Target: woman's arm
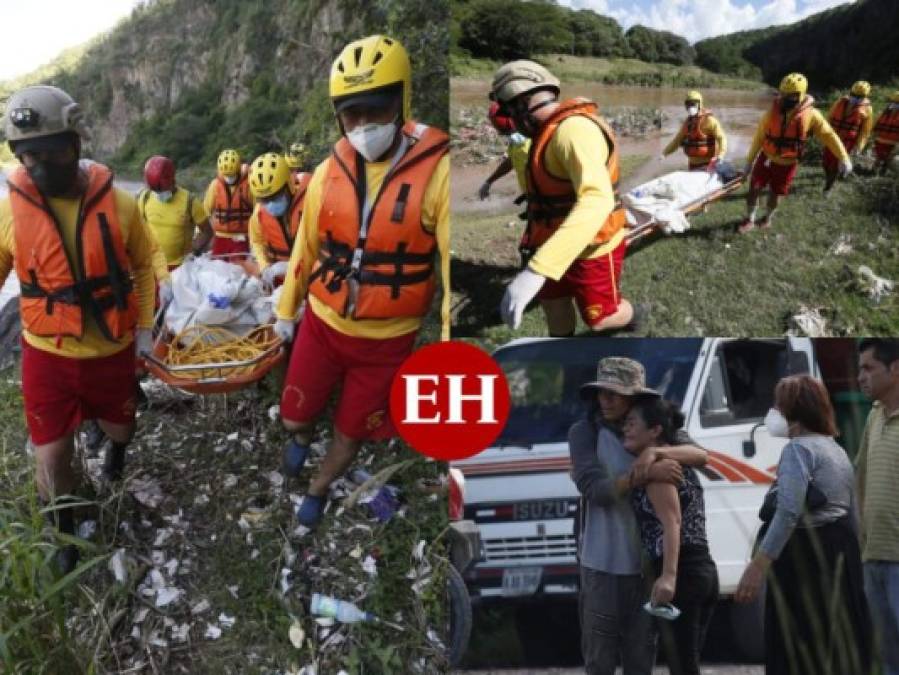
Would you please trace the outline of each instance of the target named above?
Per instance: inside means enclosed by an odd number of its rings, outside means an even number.
[[[810,469],[812,461],[811,451],[792,440],[784,449],[777,471],[777,507],[770,525],[760,545],[759,554],[763,553],[771,560],[776,560],[792,534],[805,508],[805,501],[811,474]]]
[[[646,487],[647,495],[663,527],[663,568],[662,573],[653,588],[652,599],[654,604],[670,603],[675,593],[680,544],[681,524],[681,511],[677,488],[667,483],[651,483]]]

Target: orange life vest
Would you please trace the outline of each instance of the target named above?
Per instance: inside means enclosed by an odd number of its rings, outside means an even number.
[[[216,185],[215,199],[213,209],[213,224],[216,232],[226,234],[246,234],[248,227],[248,221],[252,214],[253,207],[249,194],[249,186],[246,176],[242,175],[234,185],[228,185],[220,175],[215,179]]]
[[[285,214],[280,219],[273,216],[260,204],[257,215],[264,240],[266,244],[267,257],[271,263],[289,260],[294,242],[301,220],[306,187],[302,187],[302,191],[295,192]]]
[[[603,133],[609,148],[609,154],[606,162],[615,195],[615,206],[604,222],[598,222],[595,236],[590,245],[595,247],[608,241],[626,224],[626,213],[620,202],[618,189],[619,173],[619,154],[613,131],[597,113],[598,105],[587,99],[578,97],[560,103],[550,118],[544,122],[532,143],[527,165],[527,227],[521,241],[520,250],[525,254],[532,254],[554,234],[577,202],[577,196],[570,180],[552,175],[545,166],[545,154],[549,143],[559,125],[565,119],[575,116],[583,116],[595,123]]]
[[[24,167],[17,168],[8,179],[15,247],[15,270],[21,285],[20,305],[22,324],[31,334],[42,337],[83,337],[85,311],[94,318],[105,338],[115,342],[135,330],[138,313],[137,302],[132,283],[130,264],[122,234],[115,197],[112,172],[104,166],[94,163],[87,168],[88,186],[83,198],[76,229],[76,254],[72,258],[67,252],[56,217]]]
[[[686,155],[690,158],[702,159],[706,158],[711,159],[717,154],[717,142],[715,136],[704,133],[701,127],[707,118],[712,116],[711,112],[703,109],[696,115],[688,117],[682,126],[683,140],[681,144]]]
[[[807,117],[812,114],[814,99],[807,95],[793,111],[782,111],[780,97],[775,99],[768,120],[768,124],[762,146],[765,155],[788,159],[799,160],[803,155],[808,136]],[[787,118],[791,112],[795,113],[788,122]]]
[[[892,109],[886,108],[877,120],[874,130],[875,141],[882,144],[893,145],[899,144],[899,107]]]
[[[862,126],[864,118],[862,114],[866,109],[870,110],[870,103],[868,99],[864,99],[856,105],[850,105],[850,96],[844,96],[838,101],[829,118],[829,122],[842,140],[847,141],[857,139]]]
[[[319,258],[314,263],[310,278],[309,293],[341,315],[361,319],[384,319],[424,316],[429,309],[436,287],[434,260],[437,247],[435,237],[422,225],[422,203],[426,189],[439,161],[448,151],[448,137],[446,132],[410,121],[403,126],[402,132],[407,149],[388,172],[375,199],[370,205],[367,227],[362,225],[368,193],[365,181],[365,161],[345,138],[338,141],[328,161],[318,222]]]

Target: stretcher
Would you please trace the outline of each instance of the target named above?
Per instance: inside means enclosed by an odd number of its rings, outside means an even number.
[[[260,380],[285,358],[286,350],[282,341],[274,335],[272,323],[243,327],[253,339],[254,343],[265,346],[250,358],[212,359],[208,361],[179,364],[172,363],[169,357],[173,349],[185,346],[175,343],[185,332],[177,334],[166,326],[165,314],[169,304],[159,307],[154,324],[156,332],[152,353],[143,356],[148,372],[165,384],[189,393],[204,394],[231,393],[252,385]],[[236,264],[247,272],[251,272],[243,259],[230,260],[234,257],[243,258],[242,253],[211,257]],[[210,326],[210,332],[218,330]]]
[[[727,164],[712,172],[698,171],[679,171],[670,173],[636,187],[623,196],[622,201],[627,211],[629,231],[626,236],[627,242],[632,243],[656,231],[663,231],[670,234],[681,233],[690,227],[686,217],[704,208],[709,204],[739,189],[744,179],[743,174],[732,170]]]

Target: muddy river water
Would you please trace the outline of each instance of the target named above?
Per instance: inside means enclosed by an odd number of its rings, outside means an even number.
[[[661,87],[612,86],[590,82],[577,82],[563,87],[562,97],[584,96],[598,102],[601,111],[627,107],[655,108],[663,112],[665,118],[661,129],[640,138],[624,137],[620,139],[622,156],[642,156],[650,158],[634,170],[623,182],[623,188],[628,189],[665,173],[685,167],[686,159],[680,150],[660,162],[656,159],[677,131],[685,116],[683,104],[686,89]],[[703,89],[704,103],[722,124],[728,139],[727,158],[741,167],[760,116],[771,104],[773,92],[769,90],[751,90]],[[454,164],[452,175],[452,199],[454,212],[485,212],[507,210],[507,197],[517,192],[514,177],[508,176],[496,184],[487,203],[480,202],[476,194],[479,186],[492,170],[493,164],[462,165]],[[486,113],[489,83],[485,80],[454,78],[451,83],[451,104],[453,111],[466,107],[483,107]]]

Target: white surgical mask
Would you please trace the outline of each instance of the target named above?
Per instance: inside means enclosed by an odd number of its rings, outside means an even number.
[[[267,201],[262,204],[268,213],[276,218],[281,216],[286,212],[288,204],[288,198],[286,194],[284,194],[275,199]]]
[[[238,176],[234,175],[236,176],[225,176],[224,179],[226,183],[230,185],[234,185],[237,181]]]
[[[690,106],[686,108],[686,109],[689,116],[693,116],[697,115],[699,111],[699,107],[697,106]]]
[[[774,437],[789,438],[789,424],[780,411],[775,408],[770,408],[764,420],[764,423],[770,435]]]
[[[168,202],[172,199],[173,195],[173,191],[169,190],[164,191],[156,191],[155,194],[156,198],[161,202]]]
[[[367,124],[363,126],[359,126],[347,133],[347,139],[351,144],[367,161],[372,162],[384,155],[393,143],[397,128],[395,121],[385,124]]]

